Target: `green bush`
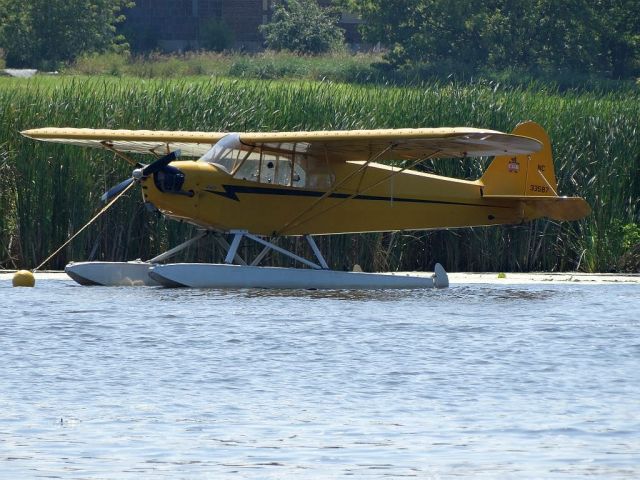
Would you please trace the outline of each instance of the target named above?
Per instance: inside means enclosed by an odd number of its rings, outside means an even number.
[[[251,56],[241,55],[230,57],[230,64],[226,74],[233,77],[265,79],[278,79],[282,78],[293,79],[325,80],[348,83],[373,83],[383,78],[378,70],[371,65],[380,57],[372,54],[361,54],[355,55],[340,53],[317,56],[310,56],[293,54],[289,52],[278,52],[268,51],[261,54]]]
[[[265,54],[250,56],[240,56],[232,62],[228,72],[230,76],[246,78],[267,79],[296,78],[307,78],[310,70],[308,63],[304,57],[284,53],[278,54],[271,52],[266,52]]]
[[[94,53],[80,56],[72,65],[68,70],[72,73],[86,75],[105,75],[120,76],[125,74],[127,70],[127,65],[130,58],[128,54],[108,53],[102,54]]]

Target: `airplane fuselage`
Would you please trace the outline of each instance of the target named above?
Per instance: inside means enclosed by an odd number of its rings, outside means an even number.
[[[363,161],[341,162],[331,165],[331,177],[328,185],[314,188],[309,182],[302,188],[236,178],[210,162],[178,161],[170,164],[185,175],[179,191],[162,191],[157,178],[145,178],[142,183],[144,201],[152,204],[168,217],[187,221],[204,227],[223,231],[244,230],[261,235],[291,235],[410,230],[505,224],[516,224],[528,219],[524,206],[518,203],[482,198],[482,181],[468,181],[409,170],[398,172],[399,168],[372,163],[365,167]]]

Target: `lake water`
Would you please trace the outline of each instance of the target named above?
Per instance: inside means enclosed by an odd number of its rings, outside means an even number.
[[[640,478],[640,285],[533,284],[525,285],[477,284],[436,291],[368,292],[320,292],[216,291],[83,287],[66,280],[39,280],[35,289],[12,289],[9,281],[0,282],[0,479],[52,478],[172,478],[198,479],[213,478],[444,478]]]

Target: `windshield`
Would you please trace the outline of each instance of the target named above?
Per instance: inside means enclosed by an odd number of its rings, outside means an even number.
[[[241,155],[243,146],[238,133],[231,133],[226,135],[220,140],[206,153],[197,161],[215,164],[223,169],[228,173],[232,173],[237,164],[242,161]]]

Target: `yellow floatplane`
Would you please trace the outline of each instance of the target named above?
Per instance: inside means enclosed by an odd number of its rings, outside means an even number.
[[[25,131],[21,134],[32,139],[111,150],[134,166],[133,175],[103,195],[106,202],[137,182],[141,185],[143,200],[169,218],[189,222],[203,229],[199,236],[146,262],[88,262],[68,264],[65,271],[81,284],[119,285],[128,284],[230,288],[416,288],[448,286],[446,271],[438,264],[432,277],[331,271],[312,237],[316,235],[516,224],[542,217],[563,221],[580,219],[591,212],[583,198],[558,196],[550,141],[545,131],[534,122],[520,123],[511,134],[473,128],[450,128],[261,133],[234,133],[46,128]],[[412,169],[428,159],[481,157],[495,157],[479,180],[471,181],[439,176]],[[161,263],[182,249],[212,231],[227,250],[225,264]],[[306,237],[316,257],[313,261],[296,255],[272,243],[275,238],[289,235]],[[270,249],[287,255],[309,268],[275,268],[258,266]],[[265,246],[259,256],[249,263],[238,255],[238,247],[244,238]],[[148,165],[139,165],[127,153],[151,154],[157,158]],[[230,245],[221,235],[232,234]]]

